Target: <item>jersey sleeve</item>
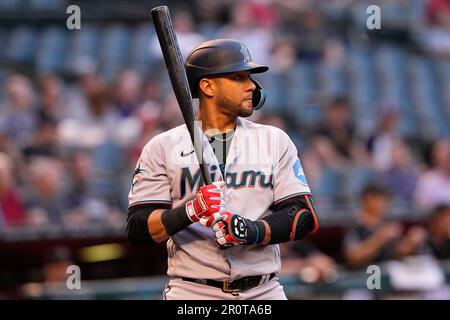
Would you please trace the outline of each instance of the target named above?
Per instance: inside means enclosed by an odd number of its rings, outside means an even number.
[[[280,130],[278,142],[279,140],[278,154],[274,168],[274,205],[295,196],[305,194],[311,194],[302,165],[298,156],[297,149],[294,144],[286,133]]]
[[[144,148],[138,161],[134,173],[128,199],[129,201],[129,208],[139,205],[157,204],[170,205],[172,204],[170,191],[170,185],[165,166],[164,150],[158,140],[152,139]]]

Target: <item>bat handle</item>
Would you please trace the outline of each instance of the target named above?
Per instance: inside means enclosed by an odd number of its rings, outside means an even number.
[[[208,171],[207,167],[203,162],[200,166],[201,172],[204,179],[204,183],[205,185],[209,185],[212,184],[212,181]]]

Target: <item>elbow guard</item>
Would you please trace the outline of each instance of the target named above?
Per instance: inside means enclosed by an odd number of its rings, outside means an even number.
[[[298,205],[292,205],[261,219],[269,224],[271,232],[270,244],[282,243],[294,240],[299,240],[303,238],[314,229],[314,220],[311,212],[308,210]]]
[[[318,228],[318,221],[316,216],[314,204],[311,195],[302,195],[288,200],[272,208],[275,212],[262,219],[268,223],[271,231],[270,244],[281,243],[289,241],[303,239],[307,234],[316,232]]]

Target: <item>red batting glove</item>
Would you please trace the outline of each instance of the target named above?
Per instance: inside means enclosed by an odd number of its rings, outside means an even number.
[[[224,196],[221,188],[224,184],[222,180],[221,182],[214,182],[213,184],[201,187],[197,193],[195,199],[190,201],[185,204],[186,212],[189,218],[193,222],[197,222],[203,217],[209,217],[214,214],[221,211],[221,206],[224,207]]]

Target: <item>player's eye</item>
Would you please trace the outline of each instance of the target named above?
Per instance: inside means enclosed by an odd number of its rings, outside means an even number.
[[[237,75],[233,76],[233,79],[236,81],[243,81],[248,78],[250,78],[250,75],[242,74],[235,74]]]

